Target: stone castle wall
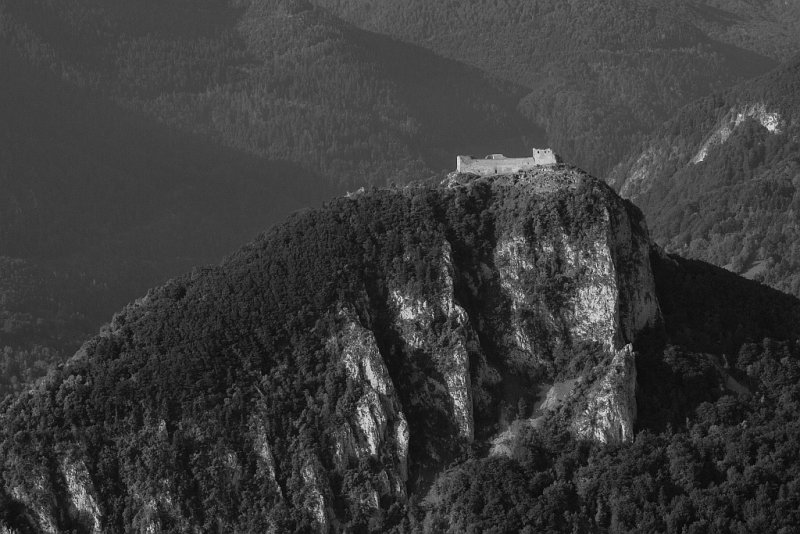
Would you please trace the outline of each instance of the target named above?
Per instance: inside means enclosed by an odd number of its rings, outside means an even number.
[[[457,172],[462,173],[468,173],[482,175],[513,174],[538,167],[543,166],[555,165],[561,162],[558,156],[550,149],[533,149],[532,157],[522,158],[507,158],[499,154],[483,159],[474,158],[470,156],[465,156],[461,155],[457,156]]]

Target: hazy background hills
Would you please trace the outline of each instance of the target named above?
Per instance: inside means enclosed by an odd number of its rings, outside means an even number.
[[[64,80],[180,130],[202,134],[216,143],[258,156],[293,161],[341,186],[413,178],[451,167],[458,147],[492,148],[513,137],[508,149],[520,150],[532,142],[519,136],[538,133],[530,122],[520,118],[515,109],[520,92],[509,83],[497,83],[475,69],[438,57],[429,51],[356,28],[307,3],[281,0],[258,2],[216,0],[200,2],[100,2],[76,0],[65,3],[8,1],[4,1],[5,38],[30,62],[54,72]]]
[[[718,2],[613,0],[607,3],[590,0],[525,2],[520,0],[430,3],[422,0],[391,0],[378,3],[367,0],[317,0],[323,5],[356,25],[420,45],[526,87],[527,93],[518,106],[521,112],[546,128],[549,142],[566,159],[602,176],[641,134],[652,129],[689,101],[769,69],[798,50],[800,30],[796,8],[777,2]]]
[[[34,353],[69,352],[115,310],[151,286],[194,266],[214,262],[293,210],[361,186],[441,176],[458,153],[527,153],[531,146],[551,145],[567,160],[604,177],[651,132],[689,102],[770,70],[798,49],[797,8],[777,2],[594,2],[464,2],[445,4],[319,0],[199,1],[0,0],[0,102],[3,112],[0,151],[0,252],[2,259],[0,349],[4,350],[4,380],[26,366]],[[697,255],[727,265],[730,253]],[[741,257],[742,269],[767,255]]]
[[[514,111],[519,92],[512,84],[495,82],[474,69],[437,57],[428,51],[358,30],[309,5],[288,3],[66,2],[0,2],[1,126],[0,176],[4,192],[0,202],[0,249],[3,255],[0,348],[4,350],[2,380],[9,384],[36,360],[40,368],[57,353],[69,354],[115,310],[164,279],[219,259],[293,211],[362,185],[427,177],[451,166],[459,150],[518,152],[543,142],[539,129]]]
[[[642,208],[656,240],[672,252],[704,260],[800,296],[797,189],[799,181],[800,8],[793,2],[746,0],[524,0],[426,2],[419,0],[0,0],[0,399],[4,420],[0,442],[0,523],[31,525],[14,486],[48,498],[61,524],[80,530],[90,517],[63,490],[95,479],[108,521],[122,530],[163,512],[167,526],[179,530],[181,513],[210,529],[314,528],[307,500],[312,487],[304,463],[353,413],[359,389],[326,359],[324,349],[340,318],[325,316],[338,302],[363,301],[359,320],[375,317],[396,376],[411,377],[380,314],[372,314],[368,292],[386,301],[385,273],[406,261],[402,276],[419,282],[421,294],[440,274],[437,235],[457,236],[456,254],[493,261],[491,192],[484,187],[454,201],[448,188],[386,189],[388,183],[440,179],[459,153],[527,154],[531,146],[547,146],[605,180]],[[338,500],[335,511],[355,530],[433,530],[444,525],[548,530],[775,531],[798,523],[800,374],[796,299],[705,263],[653,251],[650,256],[664,325],[637,342],[638,435],[631,446],[603,447],[574,439],[567,433],[526,433],[506,458],[488,458],[469,448],[438,482],[430,502],[376,503],[376,514]],[[374,458],[342,469],[316,465],[337,495],[354,495],[379,479]],[[541,204],[541,214],[517,205],[539,227],[568,213],[600,215],[597,197]],[[182,272],[121,313],[83,351],[28,393],[1,400],[70,355],[123,305]],[[554,270],[530,286],[557,302],[568,296],[569,283]],[[412,433],[440,440],[438,420],[416,411]],[[496,400],[499,408],[524,417],[531,406],[513,396]],[[363,185],[369,190],[294,216],[288,215]],[[124,500],[129,495],[176,495],[158,501],[171,510]],[[194,268],[216,262],[271,226],[267,232],[214,269]],[[403,386],[409,394],[441,395],[421,382]],[[428,357],[417,352],[411,362],[436,379]],[[265,436],[275,439],[270,492],[264,492],[271,455]],[[483,270],[476,268],[455,287],[462,295]],[[564,350],[559,358],[581,360],[586,354]],[[260,423],[246,416],[253,404],[263,417]],[[164,479],[177,485],[161,494]]]
[[[214,145],[199,137],[178,133],[31,69],[1,51],[0,62],[4,75],[0,100],[0,182],[3,190],[0,206],[0,346],[15,369],[38,354],[69,353],[119,307],[164,278],[219,259],[236,245],[295,210],[333,194],[321,181],[310,188],[314,175],[290,163],[262,160]],[[5,368],[0,383],[18,373]]]
[[[609,181],[645,211],[654,238],[670,250],[689,257],[706,260],[796,295],[800,293],[800,245],[798,229],[800,170],[800,60],[800,56],[766,75],[688,105],[635,148],[609,176]]]

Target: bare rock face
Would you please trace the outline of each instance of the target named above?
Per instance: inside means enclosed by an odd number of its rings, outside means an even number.
[[[231,530],[279,532],[295,519],[309,529],[327,533],[355,520],[387,514],[394,504],[405,504],[477,440],[508,453],[516,431],[542,424],[546,413],[571,414],[566,422],[577,436],[605,443],[630,441],[636,418],[636,362],[632,347],[640,333],[661,321],[649,259],[649,239],[639,212],[604,185],[575,169],[553,166],[517,175],[478,178],[454,174],[440,187],[411,187],[359,194],[296,221],[303,229],[246,250],[229,265],[157,289],[116,316],[110,328],[86,345],[67,367],[15,405],[15,420],[36,427],[40,413],[59,412],[90,427],[98,419],[114,433],[95,443],[107,458],[121,458],[114,484],[97,475],[98,462],[79,453],[82,433],[75,422],[73,442],[41,452],[49,463],[21,448],[10,447],[3,458],[5,469],[30,466],[25,475],[6,478],[3,491],[17,502],[35,529],[55,533],[77,528],[103,533],[124,519],[130,531],[148,533],[213,529],[222,514],[234,525],[240,514],[220,505],[209,519],[202,505],[187,506],[186,488],[200,487],[204,495],[238,495],[246,488],[263,518]],[[105,380],[104,390],[120,388],[124,409],[92,405],[95,382]],[[316,249],[327,237],[352,232],[329,249]],[[149,385],[166,381],[169,386],[153,395]],[[270,278],[295,275],[291,282],[270,283]],[[332,271],[314,272],[316,258]],[[189,468],[172,470],[175,457]],[[386,205],[394,211],[383,221]],[[194,472],[214,475],[193,479]]]
[[[502,287],[509,300],[512,314],[508,337],[510,352],[519,352],[535,361],[541,360],[519,320],[522,312],[538,301],[538,297],[524,281],[542,272],[542,265],[560,265],[559,275],[569,282],[569,289],[563,293],[566,301],[564,306],[544,318],[545,322],[557,322],[556,313],[561,316],[571,339],[598,342],[611,351],[629,342],[643,329],[658,323],[660,316],[649,258],[649,243],[645,232],[634,228],[626,212],[612,214],[606,209],[597,237],[584,244],[574,243],[564,231],[557,230],[548,236],[537,236],[535,241],[518,234],[501,237],[495,250],[495,259]]]
[[[61,466],[61,470],[64,476],[72,504],[79,513],[85,518],[85,522],[92,533],[102,533],[102,515],[94,495],[94,489],[90,476],[86,467],[82,460],[74,460],[67,458],[63,458]]]
[[[585,405],[572,422],[573,429],[578,436],[604,443],[618,443],[630,441],[633,437],[633,427],[637,410],[635,394],[636,382],[636,372],[635,357],[631,345],[627,345],[616,353],[601,378],[594,383],[584,401]]]
[[[499,240],[494,252],[494,263],[497,269],[502,289],[510,304],[510,320],[504,335],[503,343],[507,357],[519,365],[524,365],[530,362],[537,364],[542,363],[543,355],[538,354],[521,321],[521,314],[529,303],[530,292],[525,282],[525,275],[530,272],[534,272],[536,268],[535,264],[530,260],[531,252],[528,242],[522,235],[512,234],[503,237]]]
[[[455,300],[453,286],[453,271],[451,246],[446,240],[441,247],[441,256],[438,262],[439,282],[433,294],[417,297],[408,288],[398,287],[390,291],[390,307],[395,313],[394,326],[409,349],[424,351],[432,360],[444,380],[436,382],[446,393],[449,405],[439,407],[443,412],[451,413],[458,429],[458,435],[469,441],[473,440],[474,432],[471,379],[467,346],[476,337],[465,311]]]
[[[57,534],[59,530],[56,518],[57,501],[55,489],[50,485],[50,481],[46,475],[38,470],[31,470],[27,479],[16,483],[12,481],[8,488],[10,495],[19,502],[24,503],[27,508],[29,521],[41,531],[47,534]]]
[[[671,169],[673,173],[680,168],[697,165],[705,161],[710,153],[727,142],[733,133],[748,120],[755,121],[771,134],[778,135],[786,131],[787,125],[792,123],[778,108],[774,108],[761,101],[749,99],[751,101],[738,103],[720,111],[723,115],[710,124],[699,142],[686,143],[682,138],[676,139],[665,133],[663,138],[652,137],[641,153],[633,155],[631,159],[617,166],[610,174],[609,183],[619,190],[621,196],[634,200],[647,194],[653,187],[665,169]]]
[[[385,474],[393,481],[389,493],[403,498],[405,494],[404,484],[407,477],[408,447],[408,425],[397,396],[396,390],[377,346],[373,333],[360,325],[357,318],[351,313],[344,311],[340,314],[344,321],[344,325],[337,340],[328,344],[329,350],[338,353],[349,379],[361,385],[362,395],[358,400],[353,418],[336,431],[335,459],[342,468],[350,461],[357,461],[371,457],[376,458],[391,444],[393,472]]]
[[[304,487],[304,508],[310,513],[314,520],[315,525],[320,532],[326,532],[329,528],[327,505],[326,500],[323,495],[323,489],[316,469],[312,462],[308,462],[302,467],[301,474]]]
[[[754,119],[772,134],[780,134],[785,127],[785,122],[780,113],[776,111],[768,111],[766,105],[762,102],[742,105],[732,108],[726,116],[721,120],[703,143],[690,162],[693,164],[697,164],[705,160],[709,152],[716,146],[724,144],[736,128],[748,119]]]
[[[53,485],[52,479],[46,475],[45,469],[40,468],[31,470],[25,480],[13,485],[10,489],[10,494],[17,500],[28,504],[30,512],[29,520],[42,532],[55,534],[63,531],[57,522],[63,508],[68,507],[75,510],[79,525],[88,532],[102,533],[102,515],[90,475],[83,460],[74,453],[66,453],[60,460],[57,470],[60,480],[64,484],[65,492],[63,496]]]
[[[631,344],[644,329],[657,327],[661,319],[649,257],[650,242],[642,218],[621,203],[609,202],[602,207],[589,225],[577,232],[571,220],[549,221],[518,219],[497,228],[499,234],[492,258],[507,320],[488,319],[496,329],[501,361],[518,370],[542,373],[541,369],[553,369],[553,354],[574,352],[580,347],[592,347],[599,360],[611,362],[607,371],[625,367],[612,388],[601,379],[567,398],[566,404],[589,403],[589,413],[599,413],[597,406],[608,405],[615,407],[605,423],[599,415],[595,427],[584,421],[588,415],[570,423],[579,435],[605,442],[630,440],[636,415],[635,396],[636,373]],[[552,185],[562,179],[561,189],[575,187],[568,174],[541,181]],[[560,382],[584,378],[577,375],[571,376],[556,369]],[[469,187],[470,183],[460,184],[451,177],[449,187]],[[606,376],[606,370],[597,368],[591,376]],[[541,413],[556,409],[542,402]],[[535,233],[524,230],[538,224]],[[507,182],[515,178],[507,177],[498,180]]]
[[[340,472],[345,472],[353,466],[358,466],[369,460],[382,460],[383,468],[370,480],[366,480],[348,489],[346,497],[352,505],[377,511],[381,497],[405,502],[408,464],[409,428],[393,383],[377,345],[373,332],[363,326],[357,316],[348,308],[339,309],[338,318],[341,326],[336,335],[327,341],[326,349],[342,366],[348,379],[361,393],[346,421],[333,430],[334,446],[332,453],[333,463]],[[327,518],[333,515],[323,495],[330,492],[330,488],[320,489],[319,477],[314,477],[309,468],[304,468],[303,477],[313,481],[316,489],[308,502],[308,509],[316,519],[321,530],[327,529]]]

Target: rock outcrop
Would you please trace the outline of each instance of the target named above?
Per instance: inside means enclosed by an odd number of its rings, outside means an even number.
[[[441,246],[441,255],[437,262],[439,273],[437,285],[430,295],[416,297],[408,287],[400,287],[390,290],[390,307],[395,315],[394,326],[409,349],[423,351],[434,363],[443,380],[437,382],[437,386],[443,388],[447,395],[448,405],[439,407],[440,411],[451,414],[458,429],[458,436],[471,441],[474,434],[471,379],[467,347],[476,337],[465,311],[454,298],[452,252],[449,242],[444,241]]]
[[[231,528],[275,531],[300,525],[323,532],[389,513],[393,505],[404,505],[476,441],[487,443],[498,433],[542,424],[545,415],[563,413],[575,435],[605,443],[631,440],[636,416],[636,364],[632,346],[639,333],[661,322],[649,260],[649,240],[640,213],[600,182],[575,169],[552,166],[517,175],[478,178],[453,174],[439,187],[420,186],[365,193],[296,218],[214,269],[170,282],[124,310],[64,368],[8,407],[9,433],[23,437],[48,425],[41,413],[56,413],[71,424],[57,435],[66,445],[32,450],[11,445],[3,460],[5,490],[42,532],[62,532],[74,527],[93,532],[115,531],[123,521],[137,532]],[[243,493],[252,504],[248,526],[226,500]],[[15,471],[19,465],[39,465],[26,480]],[[109,468],[93,455],[120,461]]]
[[[83,460],[72,460],[68,458],[63,458],[60,471],[63,473],[71,503],[83,518],[88,530],[94,534],[103,532],[102,525],[102,515],[95,497],[95,493],[91,479]]]
[[[618,443],[630,441],[633,437],[633,429],[637,410],[635,393],[636,385],[636,372],[635,357],[631,345],[627,345],[616,353],[600,379],[595,382],[583,400],[584,406],[572,422],[573,428],[578,436],[595,440],[602,443]]]
[[[735,129],[747,119],[753,119],[771,133],[780,134],[784,126],[784,121],[779,112],[775,111],[768,111],[766,105],[762,102],[732,108],[728,114],[722,119],[715,129],[704,142],[691,161],[694,165],[704,161],[711,149],[726,142]],[[623,189],[622,194],[626,193]]]
[[[736,129],[748,120],[754,120],[771,134],[780,134],[786,129],[786,120],[778,110],[769,108],[764,102],[752,102],[747,104],[738,104],[730,107],[723,117],[716,121],[713,126],[704,132],[704,138],[700,142],[687,145],[685,139],[664,138],[651,140],[635,159],[613,171],[611,180],[624,198],[636,199],[650,191],[666,168],[676,173],[681,167],[703,163],[711,152],[727,142]]]
[[[409,431],[407,422],[391,378],[376,343],[373,333],[359,324],[358,318],[351,311],[343,310],[339,312],[342,323],[338,336],[329,341],[328,350],[340,359],[349,380],[360,387],[362,393],[356,403],[354,416],[334,431],[335,435],[334,461],[341,468],[345,468],[351,461],[356,463],[369,458],[377,458],[387,451],[391,458],[390,467],[382,471],[381,476],[388,482],[384,493],[400,499],[405,498],[405,484],[407,477]]]

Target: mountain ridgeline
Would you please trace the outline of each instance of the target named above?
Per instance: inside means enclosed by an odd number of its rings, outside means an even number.
[[[796,295],[800,295],[800,253],[796,214],[799,208],[798,181],[800,174],[800,56],[767,74],[723,92],[700,100],[686,107],[638,146],[610,173],[608,180],[621,194],[641,207],[650,223],[654,239],[670,251],[711,262]]]
[[[793,419],[753,446],[750,430],[772,425],[798,402],[797,300],[708,265],[667,256],[651,244],[641,213],[604,183],[561,164],[514,175],[483,177],[451,173],[440,185],[417,184],[355,193],[293,216],[229,257],[221,266],[193,271],[156,289],[115,315],[108,327],[28,391],[4,401],[0,418],[0,526],[12,532],[328,532],[460,532],[493,528],[503,531],[629,531],[648,523],[670,533],[716,524],[719,532],[796,524],[798,472],[777,460],[794,448],[800,429]],[[756,499],[767,499],[783,514],[759,514]],[[723,505],[718,493],[736,491],[737,505]]]
[[[517,109],[546,130],[548,143],[567,160],[603,177],[644,133],[650,132],[688,102],[767,71],[800,50],[800,21],[791,2],[728,0],[557,0],[459,1],[457,6],[420,0],[312,0],[356,26],[389,35],[475,67],[498,78],[512,81],[525,89]]]
[[[651,131],[683,104],[768,70],[798,49],[797,7],[779,1],[597,0],[510,2],[463,1],[458,8],[418,1],[306,0],[114,0],[0,0],[0,106],[4,119],[0,125],[0,322],[0,395],[18,389],[41,368],[75,348],[105,316],[148,288],[193,266],[211,263],[292,211],[367,184],[382,185],[433,176],[451,168],[454,154],[520,153],[547,140],[569,160],[604,176],[643,134]],[[749,269],[759,260],[753,255],[739,262]]]
[[[512,84],[494,81],[477,70],[440,57],[423,49],[354,27],[303,0],[236,0],[99,2],[95,0],[72,0],[65,2],[1,0],[0,40],[32,66],[51,72],[66,83],[111,100],[150,119],[186,133],[200,134],[214,143],[260,158],[293,162],[318,177],[319,185],[354,188],[380,177],[386,184],[449,169],[456,146],[466,146],[485,153],[493,145],[518,151],[539,138],[539,130],[514,109],[520,93]]]
[[[0,68],[4,74],[0,90],[0,182],[3,192],[0,203],[0,396],[18,389],[33,369],[53,361],[64,362],[113,312],[148,289],[197,265],[216,263],[266,227],[283,219],[292,211],[321,201],[337,191],[308,171],[290,163],[261,159],[213,144],[200,136],[186,134],[146,119],[94,95],[90,95],[28,65],[0,43]]]
[[[0,396],[19,389],[51,362],[62,362],[113,312],[154,285],[198,265],[216,263],[259,232],[295,211],[379,179],[381,184],[428,176],[451,168],[455,153],[501,150],[516,154],[541,139],[540,129],[515,110],[521,92],[511,83],[492,80],[481,72],[418,47],[360,30],[305,2],[288,0],[125,1],[69,0],[64,2],[0,0],[0,313]]]

